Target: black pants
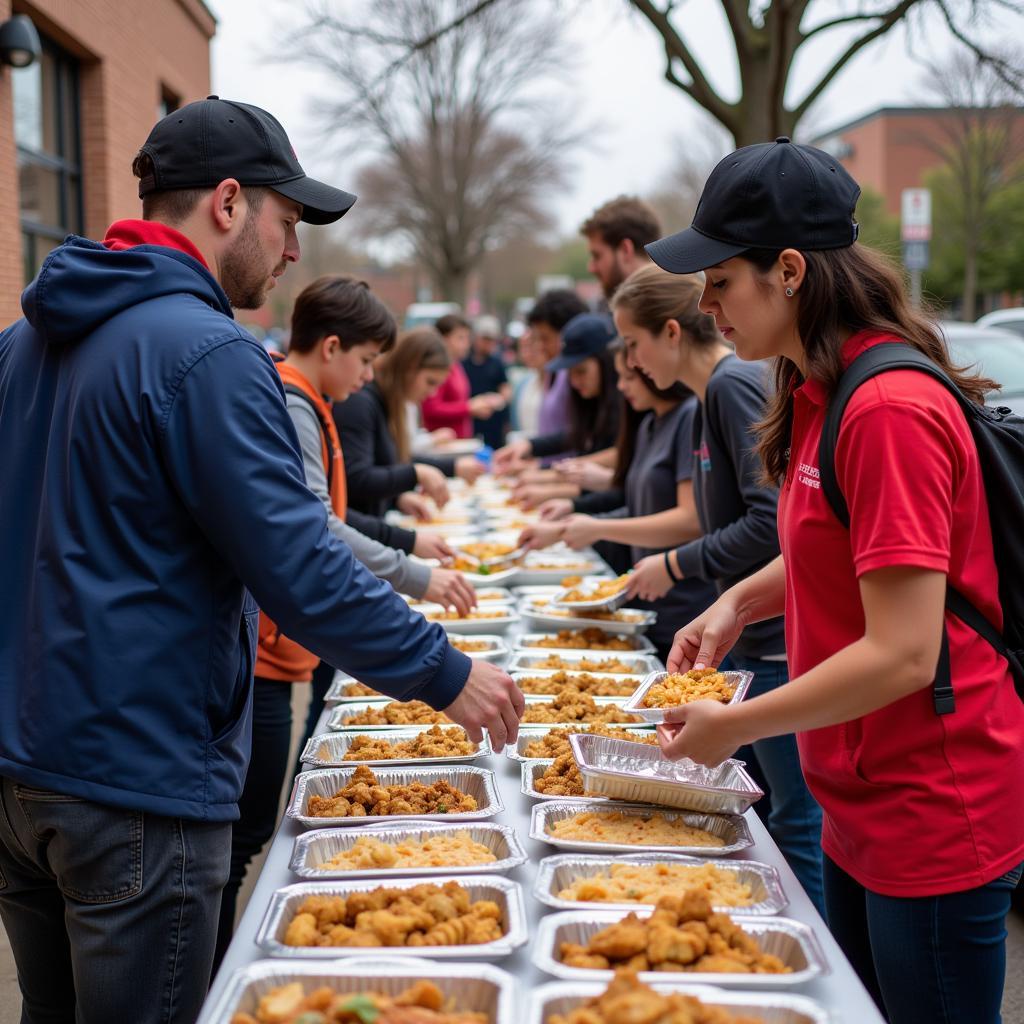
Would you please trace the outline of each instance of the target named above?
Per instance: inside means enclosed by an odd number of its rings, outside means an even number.
[[[291,707],[292,685],[286,682],[256,677],[254,685],[252,754],[239,804],[240,818],[233,824],[229,876],[222,898],[214,967],[219,966],[233,933],[237,896],[249,862],[258,855],[273,834],[277,823],[281,791],[287,774],[291,737],[292,718]]]

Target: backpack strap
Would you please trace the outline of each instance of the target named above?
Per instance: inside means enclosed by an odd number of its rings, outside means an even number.
[[[939,366],[920,351],[900,342],[883,342],[871,347],[856,358],[844,372],[834,395],[828,405],[819,446],[819,467],[821,488],[834,514],[847,530],[850,525],[849,510],[837,480],[835,468],[835,456],[839,432],[846,406],[855,391],[865,382],[881,373],[897,369],[910,369],[924,372],[944,385],[958,400],[968,417],[972,415],[974,405]],[[974,604],[947,582],[945,607],[988,642],[1014,666],[1010,653],[999,631]],[[936,714],[948,714],[956,710],[952,684],[948,635],[944,626],[939,662],[932,688],[933,704]]]
[[[298,396],[307,404],[317,417],[326,447],[330,454],[332,447],[329,429],[320,411],[301,388],[291,383],[283,383],[286,394]],[[334,469],[334,458],[327,458],[327,492],[331,493]]]

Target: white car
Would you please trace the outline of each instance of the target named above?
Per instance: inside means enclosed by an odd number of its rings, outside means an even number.
[[[984,315],[977,320],[978,326],[990,327],[1012,332],[1024,339],[1024,307],[1015,307],[996,310]]]
[[[990,395],[986,404],[993,406],[1008,406],[1018,415],[1024,415],[1024,338],[1008,331],[978,324],[943,322],[940,327],[948,343],[953,361],[960,366],[973,367],[977,365],[978,371],[1001,384],[1002,389]]]

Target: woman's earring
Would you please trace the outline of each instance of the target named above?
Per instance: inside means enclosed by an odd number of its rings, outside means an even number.
[[[790,287],[786,287],[785,292],[786,296],[789,297],[793,297],[794,293],[793,289]]]

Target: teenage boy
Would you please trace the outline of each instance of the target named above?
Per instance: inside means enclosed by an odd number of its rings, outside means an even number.
[[[508,424],[507,403],[511,396],[511,386],[508,382],[504,364],[498,352],[502,333],[499,321],[493,316],[485,315],[478,317],[475,322],[470,354],[463,359],[462,365],[469,382],[471,397],[486,399],[490,410],[483,418],[474,412],[473,433],[493,449],[502,444]]]
[[[587,240],[589,256],[587,270],[599,280],[606,299],[610,299],[620,284],[636,270],[650,262],[644,246],[660,238],[663,233],[657,215],[649,205],[638,198],[622,195],[608,202],[599,208],[581,225],[580,232]]]
[[[508,676],[451,649],[441,628],[412,613],[387,583],[376,579],[328,529],[325,506],[308,488],[280,377],[264,349],[232,319],[232,308],[257,308],[299,250],[296,223],[330,224],[345,213],[356,197],[306,177],[279,122],[260,108],[212,97],[181,108],[158,123],[135,160],[144,220],[116,222],[102,243],[74,237],[55,249],[23,296],[24,318],[0,333],[0,431],[5,480],[0,492],[0,712],[0,910],[17,965],[25,1021],[131,1021],[135,1024],[193,1024],[209,980],[220,897],[228,872],[231,827],[248,762],[253,661],[260,607],[302,645],[395,698],[423,698],[479,737],[484,724],[499,745],[515,734],[522,698]]]

